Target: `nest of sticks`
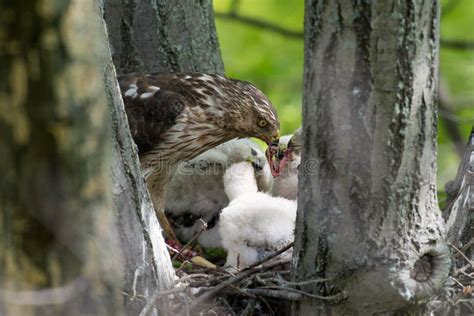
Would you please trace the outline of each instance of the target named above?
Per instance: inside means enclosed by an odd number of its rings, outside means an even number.
[[[305,286],[318,284],[324,286],[331,280],[322,278],[295,282],[290,280],[290,260],[278,258],[281,254],[293,247],[293,242],[260,261],[239,271],[221,268],[208,268],[199,266],[183,257],[182,265],[175,270],[179,279],[174,289],[163,291],[156,291],[148,300],[140,315],[147,315],[154,308],[160,309],[158,313],[180,315],[288,315],[291,301],[298,301],[308,299],[314,299],[335,303],[345,298],[345,293],[337,293],[326,296],[311,293],[304,290]],[[181,250],[172,257],[175,259],[185,252]],[[192,265],[191,269],[184,269],[185,265]]]

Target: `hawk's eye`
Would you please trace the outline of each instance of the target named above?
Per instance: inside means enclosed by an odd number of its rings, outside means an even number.
[[[257,125],[262,128],[267,126],[268,122],[264,119],[260,119],[257,121]]]

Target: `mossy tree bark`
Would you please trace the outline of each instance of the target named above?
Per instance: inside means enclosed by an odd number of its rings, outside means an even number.
[[[421,301],[434,293],[445,281],[450,267],[449,251],[444,240],[445,230],[437,203],[435,177],[436,173],[436,141],[437,119],[436,103],[438,63],[439,3],[435,0],[421,2],[412,0],[396,1],[337,1],[307,0],[305,10],[305,82],[303,120],[305,150],[303,156],[300,184],[293,271],[294,280],[305,280],[322,277],[332,279],[324,286],[306,286],[304,290],[328,296],[340,293],[339,300],[325,306],[321,301],[311,300],[295,303],[292,308],[293,314],[368,314],[393,311]]]
[[[113,218],[107,159],[110,151],[108,144],[109,128],[102,68],[106,52],[95,5],[89,1],[9,1],[0,3],[0,73],[2,78],[0,85],[0,315],[49,315],[120,314],[122,310],[120,269],[121,255]]]
[[[211,2],[187,0],[171,1],[103,0],[104,18],[107,25],[108,36],[116,69],[121,73],[140,72],[198,72],[223,73],[223,67],[216,35]],[[126,264],[125,288],[127,312],[138,314],[144,306],[144,301],[136,298],[151,295],[154,291],[173,287],[175,278],[154,210],[140,170],[136,149],[130,134],[120,94],[116,83],[114,67],[110,65],[106,75],[106,79],[114,132],[114,149],[112,173],[114,181],[114,201],[118,214],[120,236]],[[162,308],[166,308],[165,302],[157,302]]]

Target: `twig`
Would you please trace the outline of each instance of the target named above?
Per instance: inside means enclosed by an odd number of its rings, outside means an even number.
[[[243,269],[242,272],[253,268],[258,266],[274,258],[288,250],[293,247],[294,243],[295,242],[291,242],[291,243],[277,251],[272,254],[253,264],[248,267]]]
[[[191,306],[191,310],[192,309],[196,306],[204,302],[229,285],[237,282],[243,279],[248,275],[250,274],[251,270],[249,270],[244,273],[240,273],[229,279],[220,283],[220,284],[216,286],[212,289],[205,293],[201,296],[192,302]]]
[[[242,270],[234,276],[227,280],[222,282],[213,289],[207,292],[194,301],[191,305],[191,310],[195,306],[205,301],[213,296],[213,295],[227,286],[233,284],[242,280],[253,272],[257,271],[260,269],[267,268],[280,265],[284,262],[288,262],[287,260],[283,261],[276,261],[275,263],[266,265],[259,268],[257,267],[276,257],[286,251],[292,247],[294,243],[293,242],[272,254]]]
[[[459,281],[455,278],[450,276],[450,277],[454,282],[455,280],[455,284],[456,283],[463,288],[464,288],[464,285]]]
[[[292,30],[283,27],[273,23],[246,16],[241,15],[235,12],[214,12],[215,16],[218,18],[237,21],[241,22],[245,24],[275,33],[291,38],[296,39],[304,39],[304,34],[302,31]]]
[[[173,247],[165,243],[166,247],[170,250],[175,253],[179,253],[179,251]]]
[[[184,276],[179,279],[181,282],[189,279],[198,278],[207,278],[211,277],[207,274],[201,273],[197,273],[193,274],[189,274],[185,276]]]
[[[322,283],[330,281],[330,279],[329,278],[325,278],[323,279],[316,279],[304,281],[296,282],[292,282],[284,280],[277,280],[280,282],[286,284],[284,285],[293,286],[302,286],[306,285]]]
[[[305,296],[301,294],[293,292],[281,290],[263,289],[258,288],[256,289],[241,289],[242,292],[253,295],[258,296],[262,296],[282,299],[294,301],[299,301],[304,300]]]
[[[459,273],[471,279],[474,279],[474,273],[466,273],[465,271],[461,270],[459,270]]]
[[[307,298],[311,298],[326,301],[331,301],[343,299],[345,297],[345,293],[342,292],[334,295],[328,296],[323,296],[314,294],[299,290],[288,288],[281,288],[261,288],[243,289],[239,289],[239,291],[244,293],[259,296],[263,296],[288,300],[297,301],[305,300]]]
[[[463,252],[467,251],[470,247],[474,245],[474,237],[470,237],[472,238],[461,248],[462,253]]]
[[[448,242],[448,246],[449,245],[459,253],[471,266],[472,267],[474,268],[474,262],[467,257],[464,253],[451,243]]]
[[[301,294],[310,298],[316,299],[324,301],[330,301],[339,300],[345,298],[346,296],[345,292],[341,292],[334,295],[329,296],[325,296],[309,293],[304,291],[291,288],[284,288],[278,287],[278,290],[284,291],[288,291]]]
[[[275,278],[278,274],[278,276],[289,275],[290,273],[290,271],[289,270],[286,270],[282,271],[270,271],[258,273],[258,275],[262,278]]]
[[[185,249],[191,245],[194,241],[198,239],[202,232],[207,229],[207,223],[203,220],[200,217],[199,220],[200,220],[202,225],[201,226],[198,232],[181,248],[178,253],[177,253],[173,256],[171,260],[173,261],[174,260],[179,256],[180,256]]]
[[[234,276],[225,281],[222,282],[216,286],[212,289],[202,295],[192,302],[190,306],[191,310],[198,305],[204,302],[212,297],[217,293],[223,289],[231,284],[234,284],[244,279],[252,273],[261,270],[270,268],[289,262],[288,260],[281,260],[283,261],[278,261],[257,267],[255,267],[241,271]]]
[[[470,265],[469,263],[465,265],[460,268],[456,269],[453,274],[455,276],[463,273],[467,273],[465,271],[470,268],[471,268],[471,263]]]
[[[474,41],[452,40],[454,39],[441,39],[440,41],[440,45],[444,48],[459,50],[474,50]]]
[[[186,265],[186,264],[190,264],[193,265],[193,263],[188,260],[184,260],[181,264],[179,268],[175,270],[176,275],[177,274],[183,270]]]

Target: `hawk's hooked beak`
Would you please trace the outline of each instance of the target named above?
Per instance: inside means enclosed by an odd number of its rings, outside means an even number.
[[[275,143],[278,144],[280,136],[279,130],[278,130],[271,136],[269,136],[263,133],[258,135],[257,137],[267,143],[268,146],[270,146]]]
[[[278,144],[280,136],[280,133],[278,129],[272,136],[271,141],[271,143],[275,143]]]

